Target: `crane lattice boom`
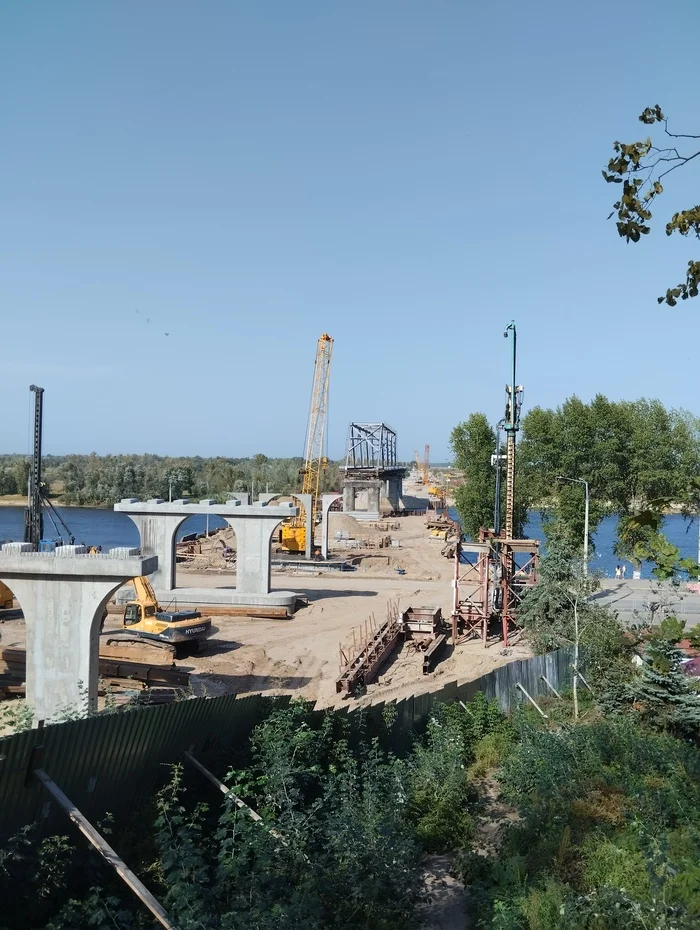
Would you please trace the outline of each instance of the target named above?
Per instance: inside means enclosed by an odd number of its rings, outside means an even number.
[[[333,340],[328,334],[324,333],[318,339],[313,383],[304,457],[302,493],[311,494],[315,505],[319,492],[321,471],[327,462],[323,454],[328,401],[330,368]]]

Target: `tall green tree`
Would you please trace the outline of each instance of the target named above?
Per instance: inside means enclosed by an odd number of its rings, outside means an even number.
[[[451,443],[455,460],[455,466],[464,476],[466,482],[455,490],[455,501],[464,534],[475,540],[481,527],[493,527],[496,489],[496,472],[491,462],[491,457],[496,451],[496,434],[483,413],[472,413],[468,420],[455,427],[451,435]],[[529,499],[526,495],[526,487],[521,480],[520,473],[516,463],[516,486],[514,516],[514,531],[516,536],[521,536],[526,519]],[[501,511],[505,516],[505,477],[504,473],[501,488]]]
[[[484,413],[474,413],[469,416],[468,420],[457,425],[453,430],[451,436],[451,444],[454,455],[456,468],[464,475],[465,483],[456,489],[455,501],[464,533],[472,539],[477,539],[481,527],[489,527],[493,525],[496,481],[494,468],[491,464],[491,456],[495,452],[496,436]]]
[[[663,192],[662,179],[674,172],[696,161],[700,155],[699,135],[671,132],[665,115],[658,104],[644,110],[637,119],[644,124],[663,130],[655,140],[650,135],[642,141],[627,143],[616,141],[613,146],[614,154],[602,174],[606,182],[622,185],[620,194],[608,218],[617,215],[617,233],[628,242],[637,242],[651,231],[652,205]],[[684,280],[657,299],[674,307],[678,300],[697,296],[700,286],[700,261],[690,259]],[[677,233],[683,236],[693,235],[700,239],[700,205],[696,204],[673,214],[665,228],[667,236]]]
[[[525,416],[518,460],[523,471],[527,494],[538,506],[549,525],[567,536],[568,545],[580,548],[584,530],[584,491],[582,485],[558,480],[559,476],[588,481],[590,497],[590,534],[608,513],[621,516],[618,555],[637,561],[648,557],[649,545],[662,556],[662,538],[638,527],[633,519],[649,502],[661,496],[673,502],[687,499],[687,488],[700,469],[700,435],[697,418],[683,411],[667,410],[659,400],[612,401],[598,394],[588,405],[576,397],[569,398],[556,410],[535,408]]]

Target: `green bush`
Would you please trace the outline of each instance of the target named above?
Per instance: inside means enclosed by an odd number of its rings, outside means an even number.
[[[586,838],[582,846],[584,865],[582,884],[587,891],[605,887],[612,887],[629,894],[637,900],[651,900],[651,889],[649,876],[647,872],[645,858],[641,851],[631,848],[622,841],[615,842],[597,834],[592,834]]]

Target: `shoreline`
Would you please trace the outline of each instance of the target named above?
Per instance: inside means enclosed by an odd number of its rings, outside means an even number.
[[[112,508],[114,504],[95,504],[81,505],[65,502],[50,498],[50,502],[54,507],[80,509],[93,509],[108,510]],[[9,495],[0,498],[0,507],[16,507],[25,508],[28,502],[24,496],[16,495]]]

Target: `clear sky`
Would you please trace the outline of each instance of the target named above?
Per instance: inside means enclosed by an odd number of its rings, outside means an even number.
[[[397,431],[401,458],[430,442],[433,460],[447,459],[450,429],[476,409],[500,419],[509,359],[502,327],[513,317],[518,324],[519,379],[525,386],[525,407],[557,404],[568,396],[651,397],[696,411],[700,300],[661,309],[654,298],[680,280],[699,243],[663,235],[667,215],[697,200],[697,170],[675,174],[657,208],[658,230],[637,246],[625,246],[607,215],[618,189],[604,184],[600,174],[615,138],[630,141],[648,134],[635,117],[646,106],[660,103],[679,131],[699,132],[697,63],[691,49],[700,24],[698,0],[625,3],[505,0],[312,0],[4,0],[0,7],[0,453],[27,450],[30,382],[46,387],[45,452],[149,452],[190,455],[302,454],[317,337],[326,330],[335,338],[330,387],[329,455],[342,457],[348,421],[384,420]]]

